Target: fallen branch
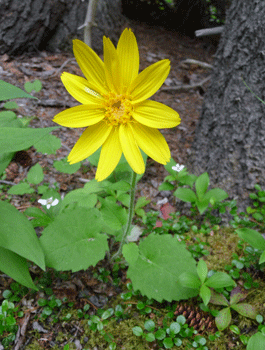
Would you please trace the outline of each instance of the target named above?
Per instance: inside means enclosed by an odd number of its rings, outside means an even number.
[[[218,27],[202,29],[198,30],[195,31],[195,36],[198,37],[204,36],[217,35],[222,33],[224,28],[224,26],[218,26]]]
[[[211,69],[214,67],[212,65],[205,62],[200,61],[193,59],[186,59],[186,60],[181,62],[181,65],[190,64],[194,64],[204,68]]]
[[[23,324],[22,325],[20,330],[19,328],[16,338],[16,347],[15,345],[14,350],[19,350],[23,344],[23,343],[25,336],[27,327],[30,317],[30,312],[28,312],[27,314],[26,312],[24,319],[22,320]]]
[[[211,77],[210,76],[206,78],[198,83],[194,84],[189,84],[185,85],[175,86],[164,87],[159,90],[162,91],[186,91],[200,87],[210,80]]]

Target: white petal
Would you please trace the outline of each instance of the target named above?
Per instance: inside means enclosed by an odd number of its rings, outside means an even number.
[[[176,164],[176,166],[173,166],[172,169],[178,172],[179,172],[183,170],[185,166],[184,165]]]
[[[48,210],[51,206],[49,203],[47,206],[47,208]]]
[[[38,202],[39,203],[42,205],[46,205],[48,201],[44,199],[39,199]]]
[[[56,206],[59,202],[58,198],[57,200],[56,198],[51,204],[52,206]]]

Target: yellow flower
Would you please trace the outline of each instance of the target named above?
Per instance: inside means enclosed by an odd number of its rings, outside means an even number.
[[[121,35],[116,49],[109,38],[103,37],[104,51],[104,63],[93,50],[80,40],[73,40],[73,51],[78,64],[84,74],[85,78],[64,72],[61,77],[63,83],[68,92],[78,101],[82,104],[59,113],[54,118],[54,122],[67,127],[87,127],[73,148],[68,157],[70,164],[76,163],[88,157],[102,146],[95,180],[101,181],[108,177],[116,167],[123,153],[131,168],[138,174],[142,174],[145,170],[145,165],[140,150],[141,149],[150,157],[163,165],[170,161],[170,150],[163,136],[157,129],[162,128],[171,128],[177,126],[180,122],[179,114],[166,105],[147,99],[151,96],[161,87],[169,73],[170,67],[170,61],[166,59],[155,63],[144,70],[139,74],[139,53],[135,36],[130,29],[125,29]]]

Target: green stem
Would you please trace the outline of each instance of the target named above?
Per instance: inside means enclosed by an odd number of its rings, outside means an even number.
[[[111,261],[113,261],[118,257],[121,255],[122,250],[123,246],[126,241],[127,237],[130,232],[132,220],[133,219],[134,209],[135,196],[136,188],[136,182],[137,174],[134,172],[133,171],[131,183],[130,198],[129,208],[128,217],[125,229],[123,233],[119,248],[117,252],[113,255]]]

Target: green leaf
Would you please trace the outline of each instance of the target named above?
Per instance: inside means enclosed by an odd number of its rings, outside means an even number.
[[[265,262],[265,250],[264,250],[260,257],[259,264],[261,264]]]
[[[0,176],[1,176],[11,161],[15,153],[11,152],[12,153],[0,153]]]
[[[178,280],[181,285],[187,288],[197,289],[199,293],[199,289],[201,285],[201,282],[198,277],[197,274],[185,272],[179,276]]]
[[[145,335],[145,338],[147,342],[151,342],[155,341],[155,335],[153,333],[149,333]]]
[[[38,163],[33,166],[32,166],[27,175],[27,180],[32,184],[38,184],[43,181],[44,177],[43,171],[39,163]]]
[[[209,202],[210,200],[204,197],[201,201],[197,200],[196,203],[196,205],[201,215],[202,214],[203,214],[208,207],[209,206]]]
[[[114,312],[113,308],[110,308],[103,312],[102,316],[101,314],[101,319],[105,320],[106,319],[107,319],[113,315],[114,313]]]
[[[29,82],[29,81],[24,84],[24,87],[26,91],[30,93],[31,92],[34,90],[37,92],[38,92],[42,89],[42,85],[41,81],[37,79],[38,80],[32,81],[34,82]]]
[[[186,250],[185,245],[181,242],[179,242],[177,237],[173,237],[169,234],[159,235],[152,233],[139,243],[139,254],[137,260],[130,264],[128,270],[127,275],[132,281],[133,286],[135,290],[140,290],[141,294],[154,299],[160,302],[164,299],[168,301],[186,299],[197,295],[197,291],[185,288],[179,283],[177,281],[180,275],[185,271],[196,274],[196,264],[190,253]]]
[[[128,263],[133,265],[137,260],[139,255],[139,251],[138,246],[134,243],[133,243],[124,244],[124,245],[122,249],[122,253]]]
[[[195,194],[191,189],[183,188],[178,188],[174,193],[175,196],[181,200],[185,202],[194,202],[198,199],[197,198]]]
[[[54,161],[53,166],[59,171],[63,173],[72,174],[78,171],[81,166],[81,162],[76,163],[71,165],[69,164],[66,158],[63,159],[59,161]]]
[[[34,143],[34,147],[36,148],[36,151],[45,154],[56,154],[56,152],[61,146],[61,140],[57,137],[56,136],[51,134],[48,134],[45,136],[40,140]]]
[[[44,255],[42,250],[37,236],[31,224],[22,213],[21,213],[14,207],[10,204],[6,202],[0,201],[0,246],[6,249],[10,250],[27,259],[32,261],[43,269],[45,269]]]
[[[196,193],[199,200],[202,200],[208,188],[209,184],[209,177],[207,172],[206,172],[199,176],[195,182]]]
[[[102,225],[100,214],[97,209],[92,209],[78,208],[78,207],[70,212],[59,214],[50,225],[43,230],[40,241],[44,251],[47,264],[47,266],[55,268],[57,270],[71,270],[74,272],[78,271],[82,269],[86,270],[90,265],[94,266],[105,257],[106,251],[108,251],[107,235],[99,233],[101,229]]]
[[[31,288],[35,290],[39,290],[38,289],[34,284],[31,278],[28,268],[27,260],[19,255],[9,250],[2,247],[0,247],[0,270],[21,284],[29,288]]]
[[[206,279],[208,273],[208,269],[207,265],[203,259],[200,259],[197,266],[197,273],[202,283],[204,283],[204,282]]]
[[[215,272],[205,283],[206,286],[213,288],[221,288],[225,287],[234,286],[235,284],[234,280],[227,274],[223,272]]]
[[[230,296],[230,304],[237,304],[239,302],[244,300],[245,298],[246,300],[247,295],[245,293],[241,292],[240,288],[236,287],[238,288],[235,288],[232,292]]]
[[[258,314],[255,307],[249,304],[245,303],[239,303],[241,304],[237,304],[231,305],[232,310],[233,309],[243,316],[248,317],[254,319],[256,319],[257,314]]]
[[[142,328],[137,326],[135,328],[134,326],[132,330],[134,335],[138,336],[142,336],[144,334]]]
[[[222,331],[228,327],[231,321],[231,315],[230,308],[228,307],[225,308],[218,312],[219,313],[215,319],[216,327],[217,325],[218,330]]]
[[[164,166],[167,171],[172,175],[174,176],[176,175],[176,171],[171,168],[176,165],[176,162],[172,157],[169,162],[165,165]]]
[[[6,82],[2,80],[0,80],[0,101],[19,98],[36,98],[28,94],[19,88],[18,88],[13,85]]]
[[[224,200],[224,199],[228,198],[228,194],[223,190],[218,188],[216,188],[208,191],[205,195],[206,198],[210,200],[212,198],[213,198],[215,202],[219,202]]]
[[[211,291],[206,285],[202,285],[200,289],[200,293],[199,294],[202,299],[204,304],[207,306],[211,298]]]
[[[158,189],[160,191],[170,191],[174,190],[175,186],[172,184],[168,182],[165,182],[161,184]]]
[[[166,334],[165,330],[160,328],[161,329],[158,329],[155,333],[155,338],[159,340],[163,340],[166,336]]]
[[[19,108],[18,104],[14,101],[10,101],[6,102],[3,106],[3,108],[8,109],[17,109]]]
[[[171,322],[169,329],[171,334],[172,333],[175,335],[179,333],[181,328],[180,324],[177,322],[173,322],[172,324]]]
[[[238,229],[235,231],[239,236],[241,238],[251,245],[253,247],[260,250],[265,250],[265,240],[260,233],[254,230],[247,228],[241,228],[243,229]]]
[[[163,340],[163,344],[166,349],[172,348],[174,345],[174,344],[171,338],[168,337]]]
[[[59,127],[39,128],[18,128],[6,127],[1,129],[0,130],[0,151],[10,152],[14,152],[22,150],[27,149],[33,145],[43,137],[44,137],[50,132],[58,128]]]
[[[32,189],[28,183],[21,183],[16,185],[15,185],[11,187],[8,191],[8,194],[16,195],[20,195],[33,193],[36,191],[33,188]]]
[[[147,320],[144,324],[145,329],[150,332],[154,331],[155,327],[155,325],[154,321],[150,320]]]
[[[101,204],[102,202],[101,212],[102,218],[105,224],[114,230],[118,230],[122,228],[126,223],[127,219],[127,215],[125,209],[119,205],[110,201],[111,200],[105,199],[100,199]]]
[[[251,337],[248,341],[246,350],[253,350],[264,349],[265,347],[265,335],[264,335],[260,332],[258,332],[252,336]]]
[[[229,304],[227,300],[223,294],[217,293],[214,291],[211,292],[211,297],[210,302],[213,304],[218,305],[222,305],[229,306]]]

